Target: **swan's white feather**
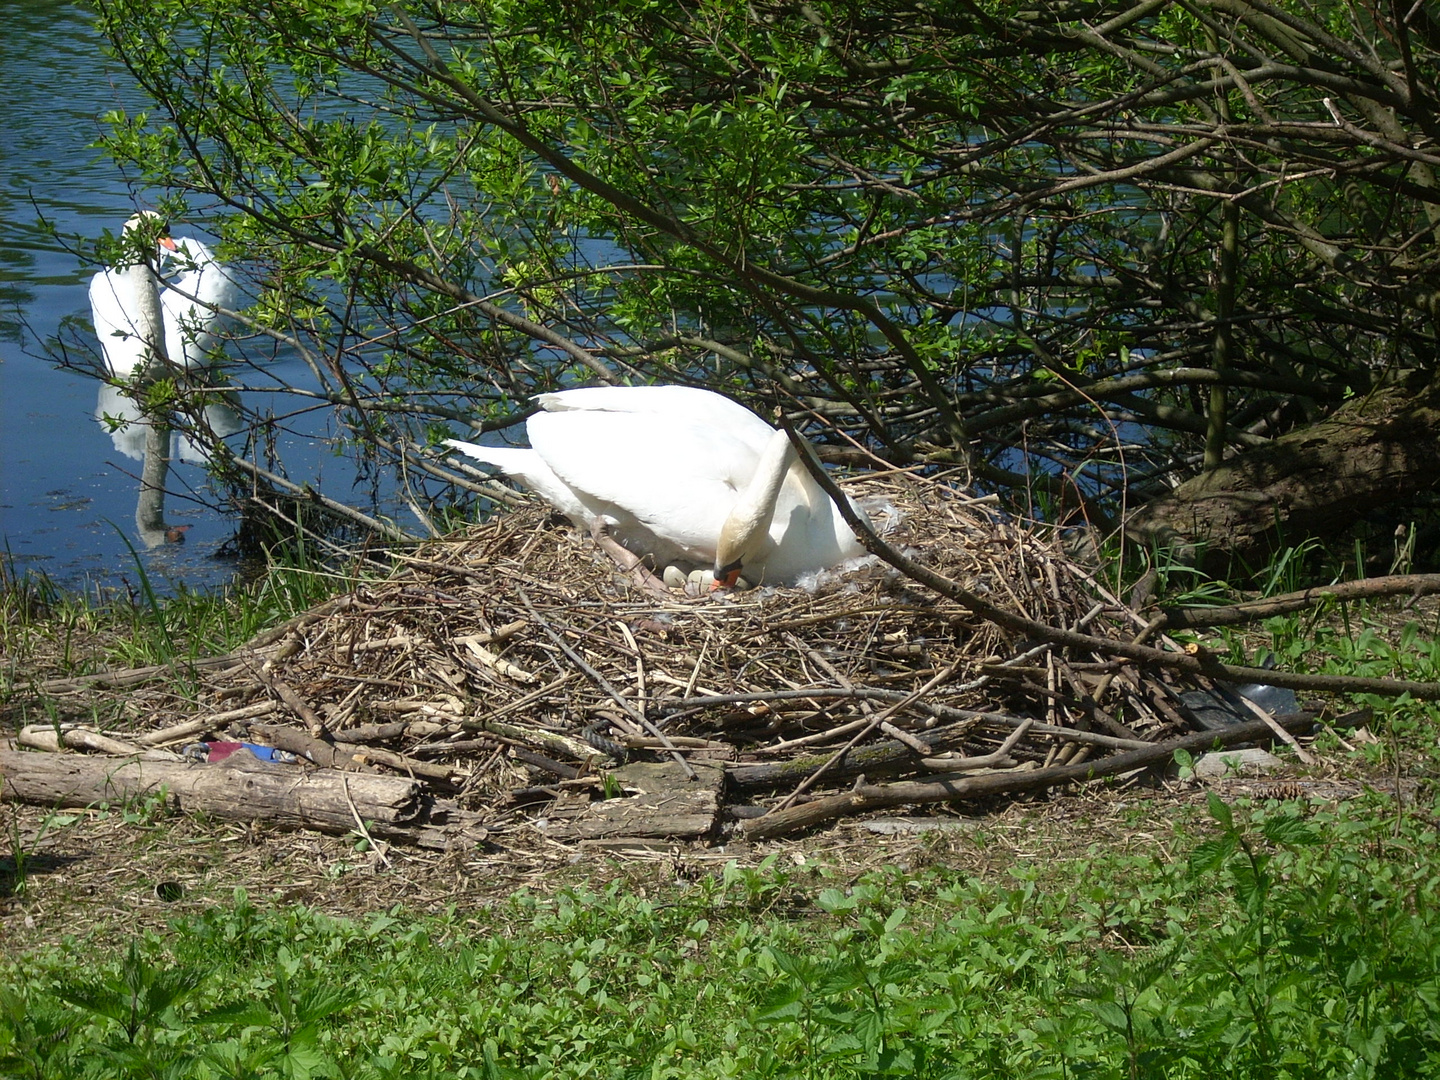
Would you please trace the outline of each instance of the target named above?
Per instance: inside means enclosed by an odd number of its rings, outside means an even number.
[[[720,395],[686,387],[592,387],[539,396],[542,409],[526,422],[532,449],[493,448],[452,440],[446,443],[497,467],[535,492],[584,528],[601,520],[622,544],[661,563],[683,560],[705,565],[714,562],[719,535],[742,492],[751,484],[764,450],[778,434],[752,411]],[[745,576],[755,582],[789,582],[801,575],[864,553],[828,497],[798,463],[791,463],[780,488],[769,528],[770,545],[762,563],[746,565]]]
[[[167,358],[179,367],[194,368],[205,365],[226,318],[213,309],[235,310],[240,294],[237,282],[214,257],[207,245],[192,237],[175,238],[175,250],[164,252],[164,260],[179,262],[181,271],[161,286],[160,301]],[[92,319],[108,371],[121,379],[130,376],[146,360],[135,289],[144,286],[128,267],[109,267],[93,275],[89,289]]]

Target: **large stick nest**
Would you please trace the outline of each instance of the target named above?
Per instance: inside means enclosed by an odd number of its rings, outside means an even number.
[[[862,810],[1024,787],[1024,778],[1082,779],[1079,762],[1125,764],[1140,749],[1200,728],[1193,693],[1208,693],[1232,723],[1252,718],[1234,695],[1200,678],[1150,671],[1111,655],[1082,655],[1002,629],[880,563],[824,576],[817,586],[659,599],[639,588],[586,538],[540,506],[528,506],[401,557],[406,569],[382,584],[366,585],[269,635],[229,661],[197,672],[214,722],[172,740],[213,737],[226,717],[229,735],[294,750],[328,766],[408,774],[487,837],[538,828],[551,838],[710,837],[741,829],[755,836],[778,835]],[[1135,641],[1146,621],[1112,595],[1046,531],[1004,519],[986,505],[942,484],[906,478],[863,482],[851,491],[892,504],[889,544],[998,607],[1044,624],[1114,641]]]

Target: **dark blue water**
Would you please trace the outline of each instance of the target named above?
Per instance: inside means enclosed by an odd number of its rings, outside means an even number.
[[[171,466],[166,524],[189,525],[184,542],[147,546],[135,523],[140,463],[122,453],[96,419],[98,382],[58,367],[53,358],[62,341],[71,357],[80,361],[95,342],[73,322],[89,323],[88,282],[96,270],[75,252],[76,238],[98,238],[105,229],[116,231],[136,209],[149,207],[158,193],[134,189],[123,172],[88,146],[103,131],[99,117],[109,109],[144,109],[143,101],[121,66],[105,58],[87,12],[78,7],[39,0],[0,0],[0,274],[0,543],[16,571],[39,570],[66,587],[136,581],[135,549],[153,580],[203,587],[223,583],[236,573],[233,561],[216,557],[221,545],[234,534],[235,524],[217,509],[202,466],[178,461]],[[306,436],[288,438],[281,449],[290,477],[335,479],[349,468],[332,456],[324,439],[327,417],[318,414]],[[175,233],[204,234],[181,222]]]

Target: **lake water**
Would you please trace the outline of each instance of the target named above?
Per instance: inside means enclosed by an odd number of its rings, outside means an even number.
[[[38,570],[65,587],[136,582],[136,551],[153,581],[202,587],[218,585],[234,576],[235,562],[216,556],[235,524],[216,508],[202,467],[176,460],[171,469],[165,523],[190,526],[183,542],[147,547],[136,523],[140,463],[126,456],[96,419],[100,383],[56,366],[52,356],[67,320],[89,320],[88,284],[97,267],[85,264],[74,251],[74,237],[96,238],[151,202],[155,194],[133,189],[120,169],[88,147],[102,131],[99,117],[109,109],[142,109],[145,104],[121,66],[102,55],[100,38],[83,8],[39,0],[0,0],[0,110],[0,457],[0,554],[19,572]],[[291,478],[325,478],[339,491],[349,467],[332,456],[324,439],[326,418],[317,416],[307,437],[292,437],[280,447]],[[68,340],[94,347],[71,327]],[[198,231],[176,222],[176,235]]]

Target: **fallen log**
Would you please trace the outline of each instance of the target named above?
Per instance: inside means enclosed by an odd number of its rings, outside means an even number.
[[[406,778],[262,763],[243,750],[218,764],[201,765],[0,749],[0,799],[57,807],[89,807],[100,803],[125,804],[161,795],[170,809],[235,821],[263,820],[281,826],[344,834],[357,829],[357,816],[370,830],[389,837],[425,820],[430,803],[419,783]]]

